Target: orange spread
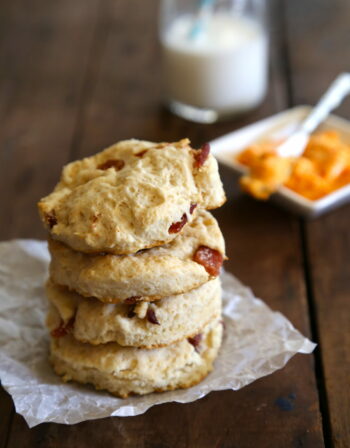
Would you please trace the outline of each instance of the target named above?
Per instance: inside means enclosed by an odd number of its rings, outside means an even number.
[[[350,146],[342,141],[338,133],[332,130],[316,134],[311,136],[303,154],[297,158],[284,158],[277,155],[275,149],[280,142],[264,142],[251,145],[238,155],[237,161],[250,168],[250,172],[239,180],[242,189],[258,199],[266,199],[282,185],[311,200],[316,200],[345,185],[350,183]]]

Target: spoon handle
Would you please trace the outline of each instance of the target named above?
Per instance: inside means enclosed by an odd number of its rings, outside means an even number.
[[[308,134],[312,133],[317,126],[327,117],[332,110],[339,106],[342,101],[350,92],[350,73],[342,73],[336,78],[307,117],[301,125],[301,131]]]

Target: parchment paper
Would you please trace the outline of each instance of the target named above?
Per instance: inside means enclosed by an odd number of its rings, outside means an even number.
[[[30,427],[46,422],[73,424],[81,421],[109,416],[130,416],[141,414],[154,405],[173,401],[183,403],[194,401],[215,390],[233,389],[237,390],[259,378],[282,368],[295,353],[311,353],[316,346],[300,334],[284,316],[277,312],[273,312],[260,300],[254,297],[251,291],[240,283],[237,279],[227,272],[222,272],[225,331],[224,341],[213,372],[200,384],[190,389],[129,398],[124,400],[113,397],[106,393],[95,391],[92,387],[78,385],[73,383],[63,384],[53,372],[47,360],[48,352],[48,336],[44,324],[46,306],[43,285],[46,278],[49,258],[45,242],[30,240],[17,240],[0,243],[0,378],[3,386],[12,396],[17,412],[23,416]]]

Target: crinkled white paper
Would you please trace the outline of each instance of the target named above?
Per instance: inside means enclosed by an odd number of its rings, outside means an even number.
[[[143,413],[153,405],[174,401],[184,403],[191,402],[200,398],[212,391],[228,389],[237,390],[259,378],[282,368],[295,353],[311,353],[316,345],[300,334],[284,316],[277,312],[272,311],[229,273],[222,273],[225,326],[226,330],[223,344],[213,372],[201,383],[189,389],[129,398],[124,400],[96,391],[91,387],[71,383],[65,384],[54,374],[48,362],[48,336],[44,324],[46,308],[43,286],[46,278],[49,258],[46,243],[32,240],[18,240],[9,242],[0,243],[0,378],[3,386],[12,396],[17,412],[23,415],[30,427],[46,422],[73,424],[84,420],[95,419],[110,416],[131,416]]]

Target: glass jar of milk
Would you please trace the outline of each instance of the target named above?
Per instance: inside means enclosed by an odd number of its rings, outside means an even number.
[[[170,109],[176,114],[193,121],[209,123],[228,117],[246,112],[256,107],[264,98],[267,87],[268,63],[268,39],[265,18],[265,0],[163,0],[161,4],[160,17],[160,38],[162,51],[165,98]]]

